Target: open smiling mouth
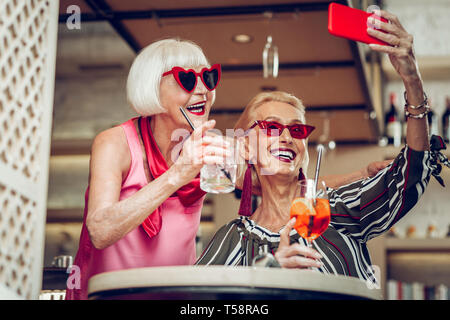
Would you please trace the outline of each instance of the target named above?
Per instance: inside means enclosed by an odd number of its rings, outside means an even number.
[[[205,109],[206,102],[204,101],[202,102],[200,102],[189,106],[188,105],[186,109],[191,113],[198,116],[204,115],[205,113],[206,107]]]
[[[295,159],[296,155],[296,154],[293,150],[285,148],[281,148],[279,149],[274,149],[270,151],[271,155],[275,157],[281,161],[290,163],[291,162]]]

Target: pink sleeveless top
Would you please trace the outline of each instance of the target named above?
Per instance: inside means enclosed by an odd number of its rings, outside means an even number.
[[[88,279],[94,275],[105,272],[125,269],[158,266],[181,265],[189,265],[194,263],[196,259],[195,238],[199,225],[204,196],[190,206],[185,208],[177,197],[170,197],[160,205],[163,222],[160,232],[155,236],[150,238],[141,226],[136,228],[112,245],[102,250],[96,249],[91,243],[86,226],[86,218],[88,203],[88,189],[85,196],[85,207],[83,223],[78,252],[73,265],[78,266],[81,278],[79,282],[80,288],[71,289],[77,281],[70,281],[75,275],[73,268],[68,280],[68,288],[66,292],[66,299],[87,299],[87,289]],[[135,118],[129,120],[120,126],[124,129],[131,155],[131,163],[128,175],[122,184],[119,201],[128,198],[148,183],[143,164],[143,151],[133,122]]]

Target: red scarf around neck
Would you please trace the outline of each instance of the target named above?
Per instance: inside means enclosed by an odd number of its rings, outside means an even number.
[[[139,120],[139,127],[141,134],[147,158],[149,168],[151,176],[155,180],[169,169],[167,164],[153,136],[150,124],[150,117],[141,117]],[[173,196],[178,197],[183,206],[187,207],[191,205],[207,193],[200,189],[200,180],[198,176],[196,178],[176,191]],[[150,238],[151,237],[156,236],[160,231],[162,224],[162,219],[160,207],[159,207],[147,217],[142,224],[142,226]]]

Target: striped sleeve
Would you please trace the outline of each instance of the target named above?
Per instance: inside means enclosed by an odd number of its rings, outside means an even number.
[[[234,220],[229,223],[223,226],[218,230],[200,256],[195,264],[198,265],[230,265],[230,257],[235,256],[234,251],[238,250],[240,249],[241,237],[240,233],[237,227],[236,220]]]
[[[361,180],[329,192],[331,211],[331,222],[335,228],[342,232],[347,233],[359,241],[365,242],[387,231],[407,213],[416,203],[425,190],[430,178],[431,172],[430,164],[431,154],[427,151],[416,151],[406,146],[391,164],[372,178]]]

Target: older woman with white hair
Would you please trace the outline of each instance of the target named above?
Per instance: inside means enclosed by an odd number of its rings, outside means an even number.
[[[203,136],[203,132],[216,126],[214,120],[207,121],[221,73],[219,64],[211,66],[200,48],[192,42],[173,39],[165,39],[151,44],[138,54],[130,70],[127,85],[127,94],[129,103],[141,117],[133,118],[118,126],[101,132],[94,140],[91,153],[89,186],[86,192],[84,218],[78,251],[69,280],[66,299],[87,299],[87,285],[89,277],[102,272],[132,268],[169,265],[192,265],[196,258],[195,238],[198,228],[205,193],[200,189],[198,175],[203,164],[217,164],[227,152],[227,143],[220,137]],[[197,129],[192,131],[178,108],[184,105]],[[185,140],[172,139],[172,134],[178,130],[183,129]]]

